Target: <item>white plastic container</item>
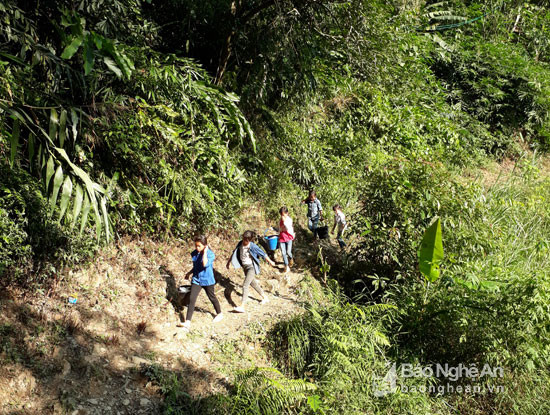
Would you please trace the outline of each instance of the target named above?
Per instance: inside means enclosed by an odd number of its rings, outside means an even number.
[[[178,287],[178,292],[182,294],[186,294],[191,291],[191,286],[189,285],[182,285]]]

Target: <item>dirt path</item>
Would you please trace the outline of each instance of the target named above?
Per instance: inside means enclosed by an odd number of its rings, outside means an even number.
[[[305,265],[316,254],[310,246],[297,246],[295,250],[296,266],[286,282],[281,271],[272,269],[266,264],[262,267],[261,285],[269,294],[270,302],[260,306],[257,294],[252,290],[247,313],[241,314],[229,312],[240,300],[243,277],[241,270],[226,271],[225,264],[235,240],[232,234],[231,239],[211,237],[210,244],[217,256],[215,266],[218,283],[216,291],[225,317],[220,323],[212,323],[213,309],[204,292],[200,293],[190,332],[177,327],[181,302],[176,287],[183,282],[183,276],[190,267],[189,254],[191,247],[150,241],[125,241],[104,251],[90,264],[75,272],[69,271],[56,288],[47,293],[24,294],[14,289],[0,294],[0,414],[159,414],[161,404],[160,393],[139,370],[146,365],[156,364],[168,371],[181,375],[185,383],[185,390],[193,396],[210,394],[226,390],[228,382],[227,364],[219,355],[227,345],[238,339],[238,347],[245,347],[251,364],[261,364],[266,358],[257,341],[250,333],[266,330],[276,321],[300,311],[307,298],[302,289]],[[69,296],[76,298],[76,305],[69,302]]]

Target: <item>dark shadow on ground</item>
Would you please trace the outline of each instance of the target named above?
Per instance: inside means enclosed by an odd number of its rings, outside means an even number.
[[[224,296],[229,304],[233,307],[238,306],[232,298],[232,294],[235,292],[236,284],[229,278],[218,271],[214,268],[214,273],[215,279],[218,284],[224,288]]]
[[[181,322],[185,320],[183,313],[184,309],[189,303],[189,293],[185,294],[181,294],[178,289],[179,288],[173,273],[164,266],[160,266],[159,270],[166,283],[166,298],[171,304],[178,315]]]
[[[178,285],[174,276],[173,273],[164,266],[160,266],[159,270],[166,283],[166,299],[171,303],[174,308],[175,312],[181,312],[184,305],[182,301],[182,297],[178,290]]]
[[[159,270],[166,282],[166,299],[171,303],[181,322],[185,322],[185,315],[184,313],[189,305],[190,295],[190,291],[184,294],[179,291],[180,284],[177,284],[173,273],[165,267],[161,266]],[[214,269],[215,281],[225,288],[224,295],[229,302],[234,306],[231,299],[231,292],[235,289],[230,285],[234,284],[230,280]],[[214,317],[215,313],[199,306],[195,306],[195,312],[208,313]],[[181,285],[190,286],[192,281],[186,280],[185,279]]]
[[[152,379],[151,371],[155,368],[166,376],[175,375],[181,380],[181,391],[204,390],[205,384],[218,383],[223,389],[230,390],[231,385],[214,372],[202,369],[184,359],[178,359],[181,370],[166,370],[155,364],[139,363],[125,369],[117,368],[110,359],[95,353],[96,345],[112,350],[122,349],[126,346],[107,338],[100,339],[96,334],[85,329],[85,322],[94,316],[94,312],[81,309],[79,319],[72,319],[71,308],[66,307],[64,317],[56,319],[45,315],[35,307],[25,304],[23,300],[5,291],[0,294],[0,308],[5,316],[10,315],[10,322],[0,323],[0,350],[7,351],[0,356],[0,374],[2,380],[21,379],[18,373],[13,373],[7,366],[18,366],[32,374],[33,384],[31,394],[41,396],[41,407],[35,407],[29,412],[28,408],[14,404],[7,408],[0,401],[0,412],[7,409],[9,414],[43,414],[74,413],[80,405],[95,407],[93,413],[104,414],[120,413],[126,415],[138,413],[162,413],[165,408],[160,395],[151,395],[151,391],[146,389],[146,383]],[[107,396],[96,396],[96,383],[107,384],[111,396],[119,396],[130,399],[130,405],[111,399],[109,408],[102,407],[102,400]],[[36,347],[35,341],[43,333],[56,336],[55,343],[60,351],[54,354]],[[214,399],[217,395],[194,398],[184,392],[185,399],[176,404],[184,406],[195,405],[200,408],[200,403],[204,398]],[[135,330],[135,324],[109,314],[111,318],[118,320],[119,327],[125,331]],[[146,356],[150,351],[145,344],[139,355]],[[125,390],[131,385],[131,394]],[[148,403],[144,406],[141,402],[142,398]],[[92,404],[91,397],[98,403]]]

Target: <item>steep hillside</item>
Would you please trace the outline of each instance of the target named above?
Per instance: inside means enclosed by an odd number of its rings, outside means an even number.
[[[550,413],[550,184],[548,158],[550,147],[550,7],[547,1],[313,0],[2,0],[0,12],[0,412],[18,413],[317,414],[536,415]],[[182,304],[176,290],[188,268],[192,238],[207,234],[216,255],[217,292],[226,311],[239,301],[241,274],[223,268],[237,237],[250,227],[261,236],[268,225],[278,225],[280,207],[286,207],[297,225],[296,262],[288,282],[280,270],[264,268],[261,281],[272,297],[263,307],[254,299],[246,315],[227,313],[222,321],[212,325],[212,311],[203,293],[190,333],[179,327]],[[322,215],[328,227],[338,218],[342,249],[332,239],[314,242],[311,231]],[[434,374],[439,367],[468,368],[468,378]],[[474,376],[475,371],[488,366],[503,376]],[[306,196],[313,202],[308,224],[304,204]],[[403,367],[423,368],[409,377]]]
[[[213,310],[204,292],[199,298],[191,332],[176,326],[183,317],[185,299],[177,290],[190,266],[191,245],[185,242],[156,242],[149,239],[122,239],[118,244],[102,250],[91,263],[62,273],[56,284],[47,291],[28,292],[18,289],[4,291],[1,298],[0,337],[2,364],[0,390],[1,413],[42,413],[113,414],[160,413],[163,407],[162,392],[146,378],[150,366],[182,378],[182,389],[194,398],[229,392],[234,381],[235,370],[270,365],[263,346],[267,331],[276,323],[303,311],[303,305],[320,300],[312,297],[312,290],[319,285],[311,276],[309,269],[316,262],[309,257],[315,254],[310,244],[301,241],[295,249],[296,265],[291,273],[285,276],[278,253],[279,270],[265,265],[260,280],[270,297],[269,304],[260,305],[253,292],[251,304],[245,314],[230,312],[240,301],[241,289],[244,278],[240,270],[225,270],[225,263],[240,235],[234,232],[220,232],[218,237],[211,237],[210,245],[217,255],[216,266],[217,292],[225,317],[221,322],[213,324],[212,317]],[[260,231],[269,225],[260,215],[254,213],[244,216],[240,222],[243,226]],[[70,303],[68,298],[76,298],[76,303]]]

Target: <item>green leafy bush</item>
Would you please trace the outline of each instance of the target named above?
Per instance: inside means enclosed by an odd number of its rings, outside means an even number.
[[[289,414],[298,412],[307,407],[305,403],[308,397],[316,390],[316,386],[308,381],[291,379],[287,378],[276,369],[268,368],[253,368],[236,373],[234,386],[228,394],[217,394],[195,398],[191,397],[184,389],[185,380],[176,374],[165,370],[158,366],[143,367],[144,374],[150,379],[159,385],[160,390],[165,396],[163,413],[176,415],[193,414],[264,414]]]
[[[435,74],[441,80],[446,90],[447,99],[450,105],[457,106],[491,129],[495,141],[482,143],[488,153],[500,156],[510,148],[516,140],[547,146],[549,138],[545,132],[549,121],[548,112],[550,105],[549,95],[550,73],[547,68],[531,60],[521,48],[509,43],[498,44],[487,42],[477,42],[473,44],[466,39],[447,60],[437,56],[431,64]]]
[[[483,395],[474,399],[467,396],[453,396],[448,398],[460,408],[461,413],[479,413],[485,405],[491,405],[495,413],[508,413],[512,410],[536,414],[541,407],[534,394],[547,395],[548,370],[550,357],[550,333],[548,329],[549,295],[547,235],[549,231],[548,179],[541,179],[532,173],[533,163],[526,161],[518,164],[515,173],[503,182],[497,182],[474,199],[462,198],[462,213],[447,213],[443,233],[446,256],[442,270],[442,278],[428,286],[425,282],[410,278],[390,287],[385,294],[386,301],[393,301],[403,312],[394,330],[401,334],[390,355],[405,361],[420,360],[424,365],[442,361],[450,364],[467,363],[489,364],[504,367],[505,379],[499,380],[505,389],[504,393]],[[517,400],[517,392],[527,387],[536,392],[529,398]],[[468,206],[475,206],[475,214],[459,220]]]
[[[312,307],[305,313],[289,320],[278,323],[270,334],[273,353],[283,367],[292,375],[304,379],[311,379],[318,387],[320,413],[374,413],[445,413],[436,401],[430,402],[429,395],[392,393],[380,398],[375,393],[390,367],[387,352],[390,341],[384,328],[395,316],[395,309],[389,305],[381,305],[361,306],[347,303],[343,298],[338,301],[338,295],[330,299],[330,305]],[[425,380],[419,379],[399,379],[404,384],[419,386]]]
[[[451,172],[439,163],[433,163],[422,158],[410,159],[382,154],[374,157],[365,178],[359,195],[360,208],[353,220],[354,224],[352,231],[359,237],[359,241],[352,254],[355,264],[350,274],[354,280],[347,279],[348,284],[360,283],[370,285],[369,278],[384,276],[392,282],[417,277],[417,252],[422,235],[427,226],[436,215],[441,217],[443,229],[452,228],[458,223],[472,220],[480,215],[479,198],[482,192],[479,186],[462,184],[451,176]],[[376,286],[376,290],[383,288]]]
[[[2,285],[7,285],[14,282],[25,283],[41,282],[44,278],[56,272],[56,268],[62,264],[69,264],[94,252],[93,243],[89,236],[80,237],[61,227],[52,215],[48,207],[48,200],[43,197],[40,186],[28,173],[20,169],[11,168],[4,163],[0,163],[0,233],[2,241],[0,245],[0,280]]]

